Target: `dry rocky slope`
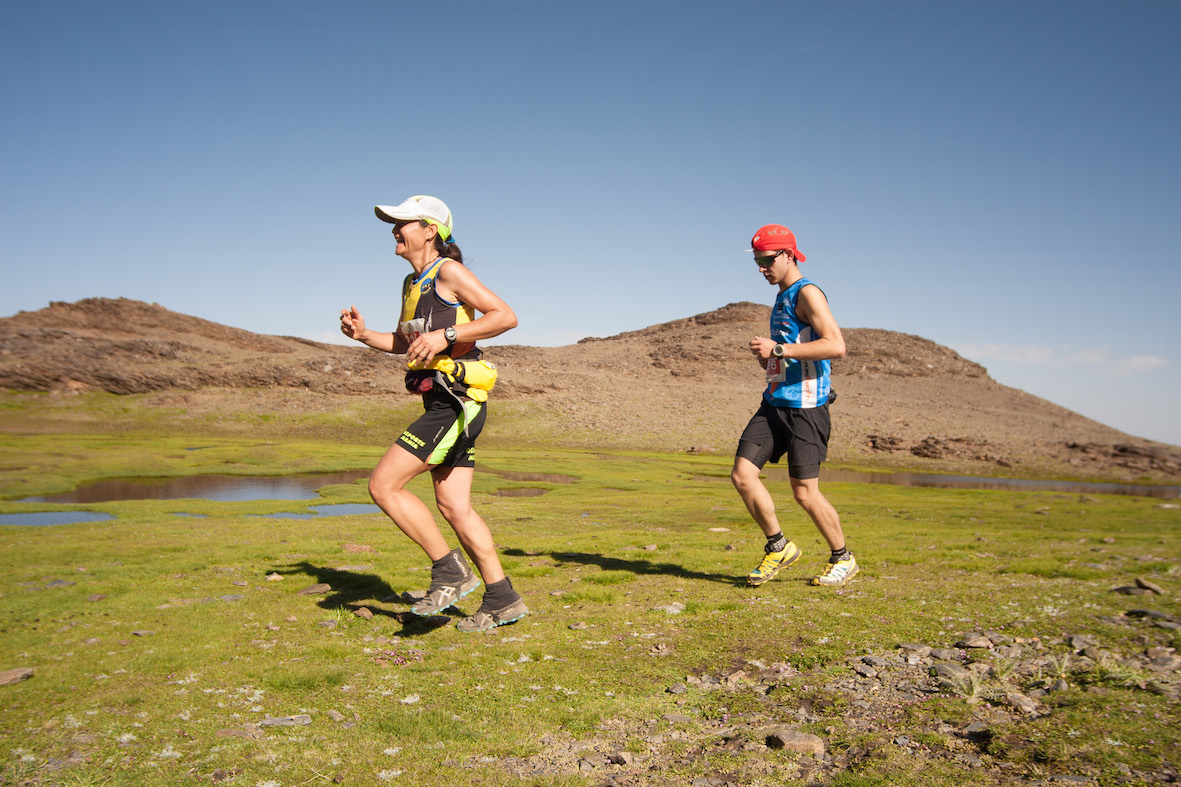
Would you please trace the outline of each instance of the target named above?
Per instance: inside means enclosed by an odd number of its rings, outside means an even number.
[[[403,359],[371,350],[251,333],[129,299],[93,299],[61,304],[0,319],[0,390],[67,393],[99,390],[119,394],[146,394],[145,403],[191,410],[226,408],[331,410],[364,397],[411,401],[401,385]],[[1181,479],[1181,449],[1128,435],[991,379],[983,367],[921,337],[875,329],[846,329],[848,356],[834,363],[834,435],[829,459],[861,465],[1009,475],[1062,476],[1176,482]],[[761,371],[745,349],[752,336],[766,334],[768,306],[736,302],[718,310],[605,338],[588,338],[569,346],[540,348],[511,345],[489,346],[485,356],[499,364],[501,377],[493,398],[507,412],[516,412],[515,433],[528,438],[528,419],[549,424],[547,439],[578,446],[728,453],[757,402],[762,388]]]

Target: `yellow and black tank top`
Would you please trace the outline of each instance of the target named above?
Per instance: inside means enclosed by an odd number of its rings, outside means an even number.
[[[447,301],[440,297],[436,289],[436,278],[445,262],[462,264],[448,258],[439,258],[420,274],[410,273],[404,280],[402,294],[402,307],[399,331],[409,344],[424,333],[456,326],[474,321],[475,313],[472,306],[458,302]],[[457,360],[475,360],[480,358],[481,352],[474,342],[455,342],[447,345],[441,353]],[[406,378],[407,389],[418,393],[424,390],[424,380],[430,380],[434,373],[430,371],[408,371]]]

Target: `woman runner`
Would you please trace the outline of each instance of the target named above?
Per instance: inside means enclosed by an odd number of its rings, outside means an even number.
[[[377,218],[392,224],[397,253],[414,268],[403,283],[401,320],[393,333],[371,331],[354,305],[341,311],[341,331],[347,336],[386,353],[405,354],[410,370],[405,377],[408,390],[421,394],[425,413],[405,430],[378,463],[368,482],[372,499],[432,560],[431,581],[426,596],[411,607],[416,615],[429,616],[445,610],[481,585],[462,553],[471,557],[486,586],[479,611],[459,621],[456,628],[465,632],[482,631],[520,619],[529,611],[502,568],[489,528],[471,504],[475,442],[485,422],[487,391],[462,380],[489,374],[489,366],[482,367],[476,341],[497,336],[519,324],[513,310],[463,265],[462,253],[452,237],[452,214],[441,200],[428,196],[413,196],[396,206],[375,206]],[[431,472],[437,509],[454,530],[462,548],[450,549],[427,506],[404,486],[426,470]],[[447,359],[462,363],[471,372],[465,377]]]

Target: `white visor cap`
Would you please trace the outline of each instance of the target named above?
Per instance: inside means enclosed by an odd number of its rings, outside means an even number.
[[[446,241],[451,237],[453,226],[451,212],[443,201],[435,197],[424,195],[417,195],[407,199],[397,206],[375,205],[375,213],[380,220],[392,223],[400,221],[424,220],[436,226],[441,237]]]

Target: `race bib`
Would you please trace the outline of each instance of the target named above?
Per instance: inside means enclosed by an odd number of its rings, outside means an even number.
[[[425,318],[417,318],[409,321],[404,321],[399,324],[399,331],[408,343],[412,343],[421,335],[426,332]]]
[[[786,366],[785,359],[780,357],[771,357],[768,361],[766,369],[766,381],[769,383],[781,383],[786,381]]]

